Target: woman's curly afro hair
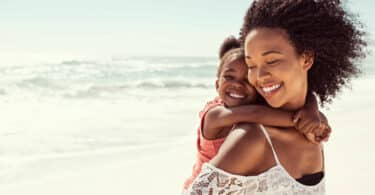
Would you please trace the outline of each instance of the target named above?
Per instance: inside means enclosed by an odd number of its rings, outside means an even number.
[[[315,93],[319,98],[322,106],[333,99],[343,86],[348,85],[351,78],[358,75],[360,72],[358,65],[359,60],[365,57],[365,50],[366,43],[362,24],[357,20],[355,16],[347,12],[344,8],[340,0],[255,0],[247,11],[240,34],[240,40],[243,45],[247,35],[252,29],[259,27],[278,28],[285,29],[289,37],[289,41],[293,44],[298,54],[301,54],[307,51],[313,51],[314,55],[314,64],[308,73],[308,78],[309,92]]]

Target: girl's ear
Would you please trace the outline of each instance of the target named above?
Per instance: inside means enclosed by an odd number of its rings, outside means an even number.
[[[302,64],[302,68],[307,71],[313,66],[314,62],[314,58],[315,56],[313,51],[311,50],[306,50],[302,55],[302,60],[303,60]]]
[[[218,90],[219,84],[219,80],[217,79],[216,78],[215,85],[216,90]]]

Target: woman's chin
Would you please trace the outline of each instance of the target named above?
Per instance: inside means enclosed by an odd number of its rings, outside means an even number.
[[[282,106],[282,102],[280,101],[278,101],[266,99],[267,104],[273,108],[280,108]]]

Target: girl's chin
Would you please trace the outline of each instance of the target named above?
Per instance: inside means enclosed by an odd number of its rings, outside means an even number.
[[[225,104],[229,107],[233,107],[240,106],[246,104],[245,101],[241,100],[237,100],[232,99],[225,101]]]
[[[229,107],[235,107],[237,106],[244,105],[240,103],[228,102],[225,104]]]

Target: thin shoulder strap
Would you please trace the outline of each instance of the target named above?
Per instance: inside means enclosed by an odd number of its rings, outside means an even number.
[[[264,126],[260,124],[261,125],[259,125],[265,136],[267,140],[271,147],[274,157],[275,160],[278,165],[280,165],[280,162],[277,155],[275,151],[271,140],[268,133],[267,132]]]
[[[322,152],[323,164],[323,171],[325,171],[325,158],[323,145],[321,143],[321,145],[322,149],[321,147]]]

